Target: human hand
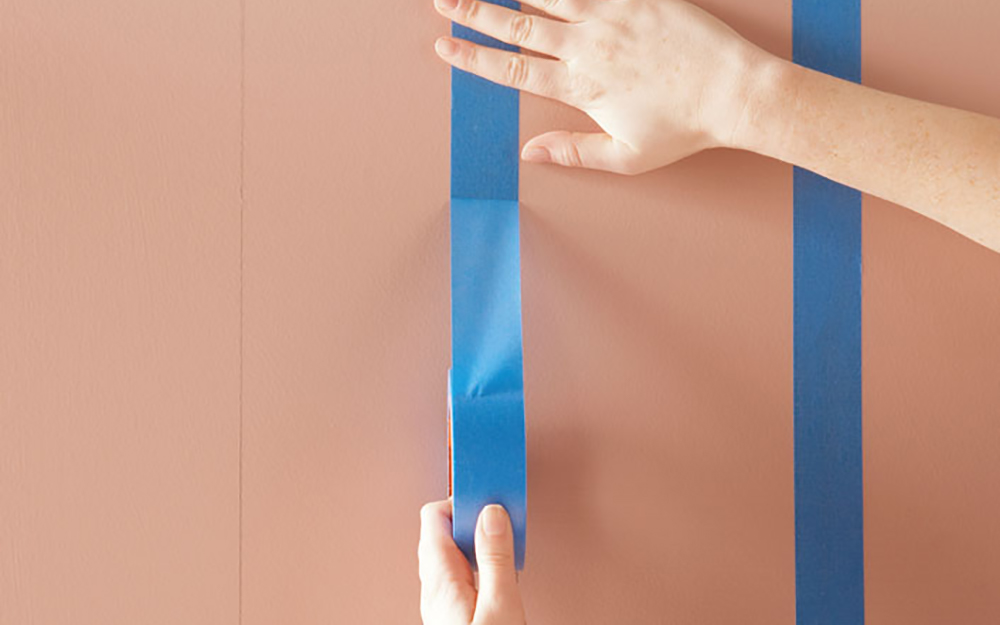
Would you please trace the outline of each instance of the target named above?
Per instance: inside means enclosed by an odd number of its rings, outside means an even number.
[[[460,624],[465,625],[524,625],[525,617],[517,582],[514,557],[513,533],[508,515],[501,505],[488,505],[479,516],[475,537],[476,558],[479,571],[479,586],[477,591],[473,573],[468,562],[453,540],[451,531],[452,505],[450,499],[424,505],[421,511],[421,531],[418,552],[421,587],[421,613],[424,625]]]
[[[518,54],[476,45],[461,39],[442,37],[435,42],[436,51],[448,63],[497,83],[555,99],[585,111],[605,132],[599,133],[549,132],[530,139],[522,148],[522,159],[634,174],[664,166],[706,148],[732,145],[742,118],[748,114],[746,103],[755,83],[753,73],[770,55],[745,40],[721,21],[684,0],[523,0],[559,20],[527,14],[477,0],[435,0],[437,10],[446,17],[499,40],[555,58]]]

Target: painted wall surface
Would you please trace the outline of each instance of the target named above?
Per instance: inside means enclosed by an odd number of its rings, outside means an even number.
[[[449,72],[433,53],[432,40],[449,29],[427,1],[385,2],[130,0],[0,0],[0,624],[125,623],[381,623],[419,621],[416,549],[419,505],[446,495],[445,386],[449,355],[448,213]],[[750,154],[716,150],[637,178],[530,165],[521,168],[523,286],[529,489],[528,567],[521,577],[529,618],[538,623],[790,623],[794,621],[794,533],[792,456],[791,167]],[[866,197],[864,223],[864,413],[866,609],[869,623],[1000,623],[1000,359],[1000,256],[900,207]],[[1000,5],[987,1],[863,0],[863,81],[871,86],[1000,116],[1000,83],[994,79]],[[790,56],[790,0],[702,2],[764,48]],[[521,139],[555,128],[593,129],[587,117],[558,103],[522,97]]]

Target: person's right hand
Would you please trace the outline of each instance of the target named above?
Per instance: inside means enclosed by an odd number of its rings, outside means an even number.
[[[513,531],[506,511],[499,505],[488,505],[479,516],[475,536],[476,558],[479,570],[479,586],[477,590],[473,573],[468,562],[452,538],[452,504],[449,499],[424,505],[421,511],[421,531],[418,551],[421,586],[421,615],[425,625],[524,625],[525,617],[517,582],[514,554]]]
[[[681,0],[523,0],[527,4],[544,10],[554,18],[531,15],[477,0],[435,0],[437,10],[445,17],[507,43],[555,57],[551,59],[507,52],[448,37],[438,39],[435,49],[446,62],[497,83],[561,101],[587,113],[605,131],[601,133],[547,132],[528,141],[521,150],[523,159],[633,174],[652,170],[709,147],[729,146],[747,114],[747,93],[755,87],[755,71],[771,65],[762,61],[775,58],[753,45],[706,11]]]

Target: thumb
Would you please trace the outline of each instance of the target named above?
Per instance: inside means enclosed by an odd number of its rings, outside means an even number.
[[[550,162],[569,167],[579,167],[602,170],[619,173],[633,173],[631,165],[634,161],[634,152],[630,146],[606,133],[587,133],[564,131],[552,131],[535,137],[527,142],[522,149],[522,159],[531,162]]]
[[[513,534],[509,517],[501,505],[488,505],[480,514],[476,530],[475,543],[476,557],[479,573],[479,590],[474,621],[478,623],[501,622],[523,622],[524,614],[516,576]]]

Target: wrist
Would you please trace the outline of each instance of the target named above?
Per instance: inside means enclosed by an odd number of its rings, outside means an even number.
[[[798,101],[795,95],[799,85],[798,66],[764,51],[748,43],[735,65],[736,73],[729,81],[728,109],[726,123],[718,125],[718,133],[714,138],[719,146],[750,151],[773,157],[779,157],[777,151],[784,143],[791,131],[794,102]]]

